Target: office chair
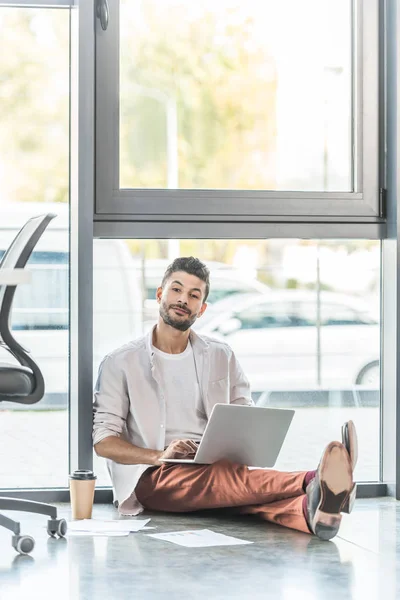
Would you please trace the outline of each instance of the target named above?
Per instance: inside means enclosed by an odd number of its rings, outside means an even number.
[[[0,362],[0,401],[6,401],[29,405],[39,402],[43,397],[45,390],[44,380],[40,368],[28,353],[14,338],[10,329],[11,323],[11,311],[16,285],[0,285],[0,348],[6,349],[20,364]],[[48,225],[55,215],[47,214],[30,219],[19,232],[6,252],[0,262],[0,269],[7,269],[24,268],[34,248]],[[21,499],[4,497],[0,496],[0,510],[13,511],[21,511],[41,514],[49,516],[47,531],[50,536],[65,537],[67,526],[65,519],[57,519],[57,508],[43,503]],[[35,543],[34,539],[28,535],[21,535],[20,523],[0,514],[0,526],[4,527],[13,532],[12,545],[20,554],[28,554],[33,550]]]

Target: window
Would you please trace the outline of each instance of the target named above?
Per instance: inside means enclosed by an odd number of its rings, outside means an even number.
[[[123,0],[120,6],[120,188],[253,189],[286,189],[351,191],[351,2],[347,0],[336,2],[283,2],[204,1],[194,9],[190,2],[179,0],[134,2]],[[174,165],[171,154],[174,148],[176,153]],[[297,96],[293,98],[293,87],[297,86]],[[334,42],[341,38],[340,47]],[[319,53],[313,51],[318,43]]]
[[[365,240],[218,240],[146,240],[95,240],[95,262],[110,244],[123,244],[127,253],[117,272],[122,269],[132,285],[131,291],[120,289],[123,296],[119,301],[127,308],[120,314],[112,310],[113,299],[94,293],[94,372],[105,353],[151,330],[159,316],[159,304],[147,296],[150,286],[155,291],[160,284],[165,270],[176,256],[199,256],[210,268],[210,295],[206,313],[192,326],[198,333],[216,338],[231,345],[250,382],[253,398],[260,406],[293,407],[296,413],[277,465],[282,470],[309,469],[318,462],[322,448],[332,439],[339,439],[341,423],[350,418],[354,420],[359,431],[360,457],[355,478],[362,481],[379,480],[380,382],[380,242]],[[104,462],[94,455],[99,485],[110,485]],[[231,282],[236,281],[229,296],[221,299],[211,293],[224,288],[227,271]],[[101,306],[104,311],[102,319],[95,317]],[[243,293],[243,288],[250,288],[251,292]],[[312,436],[304,435],[312,429]]]
[[[375,46],[378,53],[378,3],[370,0],[362,5],[358,0],[308,0],[300,4],[295,0],[257,2],[240,0],[206,1],[195,5],[187,0],[171,0],[161,3],[156,0],[111,0],[110,21],[106,32],[98,30],[97,45],[98,80],[97,133],[97,214],[146,216],[156,220],[172,214],[184,220],[190,215],[236,215],[247,221],[250,216],[302,215],[309,216],[378,216],[378,165],[375,159],[378,141],[378,118],[376,103],[378,64],[370,60],[363,63],[363,47],[355,42],[368,30],[368,50]],[[362,85],[360,73],[368,85]],[[367,109],[369,118],[362,121]]]
[[[378,52],[378,0],[305,0],[259,1],[227,0],[194,3],[189,0],[110,0],[110,19],[106,31],[97,27],[97,215],[109,215],[116,221],[129,214],[132,220],[187,220],[200,214],[218,221],[222,216],[243,221],[281,216],[330,217],[376,217],[380,215],[377,149],[379,140],[377,103],[378,69]]]
[[[68,432],[69,350],[69,222],[68,209],[69,181],[69,11],[49,8],[0,7],[0,32],[3,51],[0,57],[0,93],[2,109],[0,119],[0,256],[5,251],[18,231],[30,217],[50,212],[57,215],[42,236],[27,266],[32,271],[32,283],[18,286],[13,306],[12,323],[16,340],[25,348],[29,349],[43,372],[46,389],[45,397],[38,403],[29,407],[0,401],[0,454],[9,458],[0,464],[0,488],[47,488],[64,486],[68,470],[69,438]],[[11,361],[11,357],[3,350],[0,354],[0,361]]]

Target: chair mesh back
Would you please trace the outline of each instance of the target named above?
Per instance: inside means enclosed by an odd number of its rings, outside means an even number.
[[[0,268],[23,268],[25,265],[29,257],[25,257],[24,264],[17,264],[23,262],[20,260],[23,251],[42,222],[45,216],[38,216],[40,217],[35,217],[29,220],[18,233],[0,261]],[[33,251],[33,245],[31,249]]]
[[[23,226],[3,256],[0,262],[0,269],[5,269],[24,268],[35,246],[49,223],[56,215],[48,214],[32,218]],[[8,322],[11,305],[15,290],[15,286],[0,285],[0,336],[1,334],[1,326],[6,321]]]

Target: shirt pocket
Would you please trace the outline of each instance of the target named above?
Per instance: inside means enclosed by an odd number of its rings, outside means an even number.
[[[222,403],[226,404],[230,402],[229,383],[229,376],[222,379],[213,382],[209,382],[208,391],[208,403],[211,409],[216,403]]]

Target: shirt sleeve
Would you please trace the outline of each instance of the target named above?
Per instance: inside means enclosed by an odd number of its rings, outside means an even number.
[[[230,360],[230,403],[232,404],[254,406],[254,403],[251,396],[250,384],[241,367],[233,351]]]
[[[108,356],[103,359],[99,369],[97,380],[94,392],[93,417],[93,444],[95,445],[103,439],[110,436],[120,436],[126,426],[126,420],[129,410],[129,398],[127,392],[126,379],[123,370],[117,366],[114,357]]]

